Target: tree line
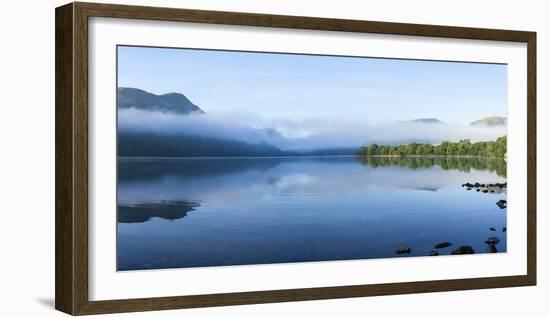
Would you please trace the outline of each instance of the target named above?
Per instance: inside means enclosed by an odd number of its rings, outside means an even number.
[[[422,143],[412,143],[393,146],[389,145],[382,145],[372,144],[368,146],[364,146],[357,150],[356,154],[360,156],[404,156],[425,155],[448,156],[474,156],[487,157],[504,158],[507,151],[507,137],[503,136],[494,141],[482,141],[473,143],[468,139],[461,140],[457,142],[451,142],[445,141],[437,145]]]

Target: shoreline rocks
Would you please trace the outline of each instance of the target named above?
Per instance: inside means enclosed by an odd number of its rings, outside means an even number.
[[[451,252],[451,255],[456,255],[471,254],[475,254],[475,252],[473,248],[471,246],[467,245],[462,245],[464,246],[460,246],[456,249]]]
[[[433,246],[437,249],[445,248],[453,245],[451,244],[453,243],[447,242],[440,242],[442,243],[438,243]]]
[[[411,248],[407,247],[401,247],[396,250],[396,254],[410,254],[411,250]]]
[[[483,184],[478,182],[474,183],[467,182],[467,183],[462,184],[461,186],[466,188],[467,191],[474,189],[477,191],[475,192],[490,193],[497,194],[502,193],[506,193],[507,187],[507,182],[501,183],[495,183]]]
[[[497,237],[491,237],[486,240],[485,239],[485,243],[491,245],[495,245],[499,243],[500,241],[501,240]]]
[[[488,245],[487,247],[487,252],[490,253],[497,253],[498,251],[496,247],[496,246],[500,241],[501,240],[497,237],[491,237],[484,241]]]

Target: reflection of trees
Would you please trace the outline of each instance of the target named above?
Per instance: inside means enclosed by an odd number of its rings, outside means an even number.
[[[407,156],[358,156],[357,159],[360,163],[371,167],[386,166],[397,166],[406,167],[411,169],[424,168],[429,168],[435,165],[439,166],[444,170],[458,170],[464,172],[470,172],[471,169],[480,170],[485,170],[493,172],[502,177],[506,177],[506,161],[502,159],[496,158],[466,157],[451,157]]]
[[[169,220],[175,220],[183,218],[187,215],[188,212],[195,210],[196,207],[201,206],[197,203],[185,201],[162,201],[157,203],[148,203],[131,205],[119,204],[118,203],[117,218],[118,223],[143,223],[148,221],[153,217],[157,217]]]

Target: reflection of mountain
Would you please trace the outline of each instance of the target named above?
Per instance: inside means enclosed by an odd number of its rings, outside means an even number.
[[[362,162],[353,157],[302,157],[282,158],[267,158],[157,159],[127,159],[119,160],[118,205],[135,206],[152,203],[181,201],[190,202],[200,202],[201,210],[208,211],[213,208],[223,208],[254,201],[279,202],[282,206],[277,205],[282,212],[288,199],[313,196],[330,200],[331,196],[363,196],[367,193],[385,192],[392,189],[428,189],[445,188],[459,189],[461,184],[473,181],[486,184],[507,181],[492,170],[496,167],[500,175],[502,167],[498,160],[485,159],[487,163],[480,163],[480,158],[462,158],[458,161],[420,160],[405,157],[370,159]],[[256,213],[256,209],[250,209],[249,213]],[[362,164],[372,164],[365,168]]]
[[[444,170],[458,170],[464,172],[470,172],[471,169],[480,170],[487,170],[491,172],[495,171],[498,176],[506,177],[506,170],[507,166],[505,160],[496,158],[464,157],[430,157],[424,156],[420,157],[410,156],[393,156],[389,157],[377,156],[370,156],[368,157],[359,157],[357,158],[361,163],[372,167],[385,166],[399,166],[412,169],[425,168],[430,168],[436,165],[440,167]]]
[[[118,88],[117,95],[117,107],[120,109],[133,108],[150,111],[157,111],[167,113],[181,114],[198,113],[203,113],[203,111],[183,95],[178,93],[172,93],[161,95],[157,95],[135,88]]]
[[[334,156],[351,155],[355,155],[357,148],[331,148],[327,149],[323,149],[313,150],[305,152],[299,152],[295,154],[297,155],[314,156]]]
[[[227,159],[131,159],[119,159],[117,170],[119,182],[126,182],[142,180],[158,180],[166,177],[186,179],[215,176],[219,176],[237,174],[253,171],[264,172],[280,164],[282,160],[263,160],[251,158]]]
[[[148,221],[154,217],[162,218],[168,220],[175,220],[183,218],[187,215],[188,212],[195,210],[196,207],[201,206],[197,203],[184,201],[164,201],[156,203],[150,203],[131,205],[118,204],[117,218],[118,223],[143,223]]]
[[[424,191],[435,192],[439,190],[439,187],[418,187],[414,189],[417,189],[415,190]]]

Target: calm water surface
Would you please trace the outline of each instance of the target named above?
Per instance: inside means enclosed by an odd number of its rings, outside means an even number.
[[[460,245],[470,245],[478,253],[485,253],[488,247],[483,241],[495,235],[501,241],[496,245],[498,252],[506,252],[506,209],[501,209],[494,203],[506,197],[505,193],[496,194],[468,191],[460,185],[467,182],[492,183],[506,181],[504,161],[474,158],[400,158],[310,157],[288,158],[159,159],[118,159],[118,227],[117,248],[118,270],[150,269],[296,262],[420,256],[428,255],[439,242],[452,242],[452,246],[436,250],[444,256]],[[411,254],[396,255],[396,248],[411,247]]]

